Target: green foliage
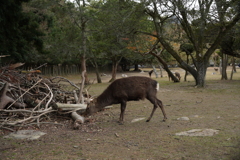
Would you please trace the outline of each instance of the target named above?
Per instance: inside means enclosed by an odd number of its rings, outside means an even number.
[[[240,39],[240,33],[239,26],[240,24],[238,24],[230,30],[226,35],[220,44],[221,50],[223,53],[224,54],[225,54],[236,57],[240,58],[240,49],[239,45]]]
[[[141,18],[139,12],[143,13],[143,8],[141,8],[140,4],[130,1],[122,1],[115,0],[111,1],[104,3],[100,1],[93,4],[89,13],[93,16],[89,23],[89,29],[92,33],[90,37],[89,36],[89,41],[94,54],[96,54],[101,57],[109,59],[113,61],[117,61],[123,57],[127,58],[133,57],[131,52],[127,48],[128,44],[130,40],[133,36],[140,24],[139,21]]]
[[[42,36],[44,35],[42,31],[40,31],[39,26],[39,16],[32,12],[23,12],[22,6],[23,2],[27,2],[30,0],[10,0],[8,1],[2,1],[0,8],[0,46],[1,46],[0,50],[0,54],[5,55],[12,55],[8,59],[14,62],[31,62],[35,61],[35,56],[39,53],[43,53],[43,43]]]
[[[184,52],[188,55],[191,55],[189,54],[193,53],[194,49],[193,45],[189,43],[184,43],[180,45],[180,51]]]

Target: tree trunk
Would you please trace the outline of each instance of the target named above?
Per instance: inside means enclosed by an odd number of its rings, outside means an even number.
[[[158,60],[163,66],[163,67],[168,74],[169,77],[175,82],[179,82],[179,79],[175,77],[168,67],[167,63],[159,56],[156,54],[152,52],[148,53],[156,57]]]
[[[99,83],[103,83],[102,82],[99,71],[98,65],[96,65],[95,70],[97,78],[97,82]]]
[[[89,84],[89,80],[87,74],[86,63],[86,59],[84,55],[81,57],[81,71],[84,72],[85,84]]]
[[[81,103],[82,105],[84,103],[83,94],[83,90],[85,82],[85,76],[84,76],[86,72],[86,70],[82,71],[82,81],[81,86],[79,91],[79,95],[78,99],[77,104]]]
[[[228,56],[227,54],[223,54],[222,57],[222,76],[221,80],[227,80],[228,79],[227,74],[227,70],[226,72],[227,68]]]
[[[116,80],[116,76],[118,63],[117,62],[113,62],[112,67],[112,78],[108,81],[110,82],[114,82],[112,81]]]
[[[185,71],[184,80],[186,83],[187,79],[188,71]],[[187,54],[187,66],[189,63],[189,54]]]
[[[236,58],[232,57],[232,69],[230,79],[231,81],[233,77],[233,73],[236,72],[235,61],[235,59]]]
[[[197,73],[197,77],[195,78],[196,82],[196,87],[205,87],[205,80],[207,68],[207,64],[203,62],[207,62],[205,61],[200,61],[202,62],[198,62],[197,65],[198,65],[197,68],[198,72]],[[195,76],[194,74],[193,76]]]
[[[116,80],[117,68],[122,58],[121,56],[119,59],[113,59],[112,62],[112,78],[108,81],[110,82],[114,82],[112,81]]]
[[[237,72],[235,62],[235,58],[233,56],[232,60],[232,64],[233,70],[235,72]]]
[[[138,64],[135,64],[134,67],[135,68],[134,71],[139,71],[139,69]]]
[[[158,76],[155,66],[152,65],[153,71],[156,77],[157,79],[158,77]]]
[[[162,78],[163,76],[162,67],[159,63],[160,75]]]

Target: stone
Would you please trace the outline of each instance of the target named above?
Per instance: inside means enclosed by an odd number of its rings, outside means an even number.
[[[174,134],[177,136],[212,136],[218,134],[219,130],[209,129],[192,129],[192,130],[181,132]]]
[[[187,117],[179,117],[181,118],[177,118],[177,120],[189,121],[190,119]]]
[[[20,139],[35,140],[46,134],[46,133],[40,131],[32,130],[19,130],[19,131],[11,133],[8,135],[3,137],[6,138],[11,138]]]
[[[146,119],[144,118],[137,118],[135,119],[134,119],[130,122],[132,123],[140,121]]]

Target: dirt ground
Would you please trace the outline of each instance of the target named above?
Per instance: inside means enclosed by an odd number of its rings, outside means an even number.
[[[124,126],[117,123],[119,118],[120,110],[119,105],[114,105],[112,108],[96,114],[91,117],[92,121],[82,125],[79,129],[74,130],[71,118],[56,115],[47,120],[54,123],[45,124],[41,125],[40,129],[29,127],[29,129],[36,129],[48,133],[37,140],[22,140],[6,139],[2,137],[9,132],[0,129],[0,159],[5,160],[9,159],[28,160],[103,160],[180,160],[240,160],[240,68],[234,75],[234,80],[220,81],[221,76],[211,68],[207,72],[206,88],[195,88],[193,79],[189,76],[187,82],[174,83],[169,81],[165,74],[163,78],[155,78],[160,84],[160,89],[158,97],[164,104],[168,119],[166,122],[162,122],[163,116],[159,107],[150,122],[141,121],[133,122],[131,121],[137,118],[143,118],[147,119],[151,112],[152,108],[152,104],[147,101],[129,102],[126,109]],[[175,134],[179,132],[186,131],[192,129],[212,129],[219,130],[219,134],[204,137],[202,136],[176,136]],[[103,77],[104,83],[100,84],[94,84],[91,88],[91,95],[98,95],[110,84],[106,83],[110,76]],[[118,79],[123,74],[127,74],[128,76],[137,75],[148,76],[147,72],[142,73],[136,72],[127,72],[118,74]],[[187,117],[191,120],[176,120],[181,117]],[[175,69],[178,70],[183,75],[183,70]],[[70,76],[66,78],[74,78]]]

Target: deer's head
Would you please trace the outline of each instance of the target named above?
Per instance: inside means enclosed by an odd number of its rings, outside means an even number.
[[[94,99],[88,103],[86,110],[84,115],[88,116],[93,114],[94,113],[98,112],[99,110],[96,105],[97,103],[97,99],[96,98]]]

